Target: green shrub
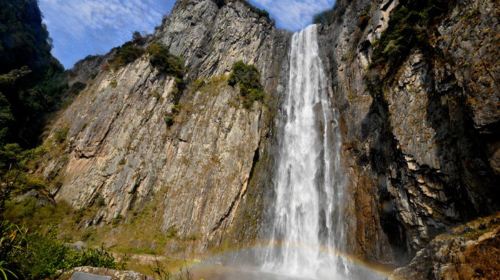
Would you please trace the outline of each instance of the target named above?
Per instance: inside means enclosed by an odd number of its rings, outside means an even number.
[[[15,165],[16,165],[21,161],[22,157],[22,148],[16,143],[12,143],[14,144],[7,144],[2,147],[0,147],[0,172],[5,169],[10,169]]]
[[[181,79],[184,75],[184,63],[182,59],[169,53],[169,49],[162,44],[155,42],[148,45],[147,51],[150,56],[150,63],[161,72]]]
[[[134,61],[140,57],[144,54],[144,49],[141,48],[136,46],[133,42],[128,42],[123,45],[117,49],[115,54],[109,63],[112,68],[116,70],[117,69],[126,65]]]
[[[18,143],[26,149],[36,145],[46,124],[47,117],[58,108],[65,96],[64,92],[67,86],[65,70],[51,54],[51,41],[47,30],[42,21],[42,16],[36,1],[16,0],[2,1],[0,3],[0,146],[7,143]]]
[[[168,126],[166,127],[171,127],[174,123],[174,118],[173,114],[167,114],[164,118],[165,124]]]
[[[392,12],[388,27],[379,40],[375,44],[373,54],[372,67],[386,63],[392,68],[396,69],[398,65],[405,59],[413,48],[418,47],[424,50],[428,48],[429,34],[432,30],[431,26],[434,20],[443,15],[452,4],[448,1],[440,0],[435,1],[431,0],[415,1],[404,0],[400,1],[400,5]]]
[[[260,82],[260,74],[257,68],[253,65],[248,65],[241,61],[237,61],[233,66],[228,82],[229,85],[235,87],[237,84],[240,88],[240,93],[243,98],[243,103],[245,108],[250,108],[254,101],[260,101],[264,99],[265,95],[263,88]]]
[[[69,130],[69,128],[65,127],[66,128],[61,128],[56,130],[54,133],[54,138],[57,143],[62,143],[66,140]]]
[[[0,269],[16,275],[18,279],[40,279],[51,278],[60,270],[67,270],[75,267],[84,266],[88,266],[110,268],[118,268],[118,265],[112,255],[102,248],[96,249],[91,248],[82,250],[72,249],[54,238],[51,234],[47,235],[43,235],[35,233],[28,233],[28,231],[9,222],[4,221],[0,225]]]
[[[172,227],[169,227],[166,233],[166,237],[170,239],[174,239],[175,238],[178,236],[178,232],[175,226],[170,226]]]

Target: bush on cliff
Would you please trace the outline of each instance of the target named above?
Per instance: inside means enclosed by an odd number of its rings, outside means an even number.
[[[434,1],[430,0],[418,1],[403,0],[399,5],[392,13],[387,30],[382,35],[379,41],[376,42],[374,46],[372,67],[388,62],[391,68],[397,69],[398,64],[403,61],[414,47],[418,47],[423,50],[428,49],[430,26],[432,22],[444,14],[454,2],[441,0]]]
[[[248,65],[241,61],[237,61],[233,66],[228,82],[229,85],[234,87],[234,86],[238,85],[240,89],[240,93],[243,98],[243,103],[245,108],[250,108],[254,101],[260,101],[264,99],[265,95],[263,87],[260,82],[260,74],[257,68],[253,65]]]
[[[150,63],[161,72],[181,79],[184,75],[184,64],[182,59],[178,57],[171,54],[170,53],[167,47],[159,43],[155,42],[148,45],[147,51],[150,56]]]
[[[137,46],[132,42],[128,42],[123,45],[122,46],[117,48],[114,57],[110,60],[109,64],[113,69],[117,69],[130,63],[134,61],[144,54],[144,50],[141,48]]]

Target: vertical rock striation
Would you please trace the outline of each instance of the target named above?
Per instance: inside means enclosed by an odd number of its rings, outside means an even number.
[[[184,80],[188,84],[185,89],[179,88],[178,80],[158,72],[149,62],[147,54],[131,63],[114,71],[107,69],[105,62],[101,65],[102,69],[93,79],[87,82],[87,87],[65,111],[61,112],[54,125],[49,140],[62,128],[68,130],[65,154],[52,157],[41,170],[48,179],[57,177],[61,181],[56,198],[67,201],[77,208],[84,208],[101,204],[97,213],[87,225],[134,218],[130,213],[139,213],[145,208],[154,204],[156,226],[162,231],[183,240],[196,240],[196,249],[206,250],[209,246],[246,239],[255,239],[263,207],[262,202],[265,180],[253,173],[256,168],[269,169],[257,165],[266,165],[272,130],[272,116],[276,103],[272,100],[280,91],[281,63],[287,53],[289,33],[275,29],[270,19],[260,15],[249,5],[241,1],[228,1],[223,6],[211,0],[177,1],[171,14],[148,40],[161,42],[167,46],[172,54],[182,56],[187,70]],[[257,101],[248,109],[241,105],[239,90],[228,85],[226,75],[238,60],[256,65],[261,74],[261,81],[267,91],[266,104]],[[81,64],[82,71],[75,70],[74,77],[87,78],[88,74],[85,65],[94,63],[97,59],[93,59]],[[175,116],[171,126],[163,119],[174,112]]]
[[[401,23],[401,15],[408,15],[410,11],[400,12],[412,2],[392,0],[376,1],[357,0],[353,1],[338,1],[331,21],[323,24],[321,49],[327,62],[334,91],[334,102],[341,112],[344,144],[344,158],[350,180],[349,190],[353,207],[347,210],[350,214],[346,222],[354,233],[350,242],[352,252],[368,259],[392,263],[403,263],[429,242],[435,235],[472,218],[498,211],[498,196],[494,186],[498,179],[498,133],[494,132],[500,120],[498,113],[498,65],[493,57],[497,56],[498,10],[493,1],[454,1],[446,4],[447,10],[439,8],[440,14],[427,21],[426,26],[417,27],[424,29],[426,35],[413,44],[409,39],[400,47],[395,39],[376,52],[383,42],[384,32],[395,34],[394,23]],[[393,50],[408,49],[392,57],[379,57]]]

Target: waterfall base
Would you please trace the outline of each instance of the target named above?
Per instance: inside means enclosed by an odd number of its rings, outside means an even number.
[[[230,280],[234,279],[243,280],[334,280],[382,280],[387,279],[389,271],[384,271],[353,260],[346,260],[349,266],[349,275],[325,275],[318,277],[309,277],[297,276],[289,274],[285,274],[281,271],[262,271],[262,268],[255,263],[259,260],[252,257],[258,255],[264,249],[261,248],[257,249],[252,249],[231,253],[227,253],[223,255],[212,258],[194,266],[189,269],[194,279],[217,280]]]

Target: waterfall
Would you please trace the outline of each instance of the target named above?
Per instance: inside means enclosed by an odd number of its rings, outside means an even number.
[[[332,108],[329,96],[329,90],[319,53],[317,38],[317,27],[312,25],[293,35],[290,56],[289,82],[281,119],[281,135],[277,168],[274,183],[275,198],[272,221],[271,243],[264,253],[263,270],[279,274],[310,279],[344,279],[348,269],[336,252],[343,247],[344,232],[342,227],[343,175],[340,165],[340,148],[341,142],[336,111]]]

